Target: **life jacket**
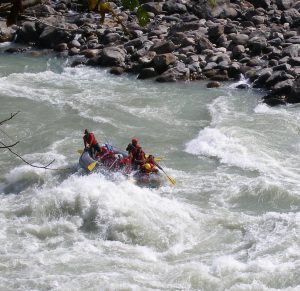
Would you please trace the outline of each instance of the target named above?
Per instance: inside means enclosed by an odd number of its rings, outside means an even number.
[[[143,150],[140,151],[135,153],[135,155],[133,155],[133,160],[136,164],[141,165],[144,163],[145,159],[145,154]]]
[[[93,146],[97,144],[98,143],[96,139],[94,134],[92,133],[87,134],[89,135],[84,135],[83,140],[84,138],[84,140],[88,145]]]
[[[148,174],[153,173],[157,173],[158,171],[156,167],[155,168],[155,164],[148,162],[144,163],[140,168],[141,172],[144,173]]]
[[[133,155],[137,152],[137,148],[140,147],[138,144],[134,145],[132,143],[128,144],[128,145],[126,149],[126,151],[133,156],[135,156]]]

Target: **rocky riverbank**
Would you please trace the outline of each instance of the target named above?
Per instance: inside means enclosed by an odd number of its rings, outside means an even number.
[[[13,40],[20,43],[43,49],[53,49],[60,57],[75,56],[74,66],[80,64],[111,67],[110,73],[119,74],[126,72],[137,74],[139,79],[154,78],[159,82],[171,82],[185,80],[210,79],[208,87],[219,86],[220,81],[238,80],[242,74],[251,81],[253,87],[266,89],[268,93],[264,98],[265,103],[272,105],[300,102],[300,1],[282,0],[217,1],[217,5],[213,8],[204,0],[139,1],[150,16],[150,22],[144,29],[137,24],[134,14],[122,9],[119,0],[111,2],[111,6],[117,10],[130,34],[125,34],[121,26],[108,17],[102,26],[99,21],[100,17],[97,13],[83,13],[74,1],[64,0],[59,2],[50,1],[26,10],[26,17],[22,17],[18,27],[6,28],[4,20],[0,25],[0,42]],[[11,47],[7,52],[14,53],[25,50]]]

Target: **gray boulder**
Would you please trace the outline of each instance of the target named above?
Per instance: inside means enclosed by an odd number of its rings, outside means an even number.
[[[14,40],[18,43],[26,43],[33,42],[35,43],[38,39],[38,33],[36,29],[35,23],[27,21],[23,23],[21,28],[18,30],[17,31],[16,36],[16,40]]]
[[[188,80],[190,76],[190,72],[188,68],[186,68],[184,63],[178,62],[176,66],[172,68],[169,69],[160,75],[156,80],[158,82],[174,82],[182,80]]]
[[[100,56],[99,63],[102,66],[118,66],[123,65],[125,60],[126,54],[125,50],[121,48],[115,47],[108,47],[104,48]]]
[[[153,45],[150,49],[152,51],[156,52],[157,54],[161,54],[170,53],[174,51],[175,50],[175,46],[173,42],[172,41],[168,41],[164,40],[159,42],[158,42]]]
[[[151,68],[146,68],[142,69],[140,73],[137,78],[140,79],[146,79],[156,77],[158,74],[153,67],[149,67]]]
[[[153,59],[152,64],[153,62],[153,66],[157,72],[161,73],[167,70],[169,66],[175,63],[177,59],[177,58],[174,54],[168,53],[166,54],[156,55]]]

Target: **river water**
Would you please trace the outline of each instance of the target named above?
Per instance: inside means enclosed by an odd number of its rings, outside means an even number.
[[[20,114],[1,126],[0,139],[8,144],[20,140],[14,149],[30,162],[43,165],[55,159],[53,167],[68,169],[61,171],[49,171],[28,166],[5,150],[0,151],[0,290],[300,290],[300,105],[272,108],[260,103],[261,95],[256,91],[235,89],[233,84],[226,84],[220,89],[206,89],[206,82],[167,84],[136,80],[135,76],[112,76],[106,70],[84,67],[70,68],[70,60],[57,59],[53,56],[9,55],[0,53],[0,121],[19,110]],[[160,189],[141,188],[122,178],[109,179],[97,173],[86,175],[78,167],[78,150],[83,148],[82,136],[85,127],[94,132],[101,143],[107,141],[124,149],[132,137],[137,137],[146,152],[163,158],[162,165],[167,173],[177,181],[176,188],[169,184],[167,179]]]

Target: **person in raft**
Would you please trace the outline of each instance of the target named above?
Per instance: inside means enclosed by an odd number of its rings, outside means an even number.
[[[131,143],[129,143],[126,149],[126,151],[127,151],[129,155],[133,156],[135,153],[137,149],[138,141],[136,138],[132,138],[132,139]]]
[[[155,165],[149,162],[144,163],[141,167],[140,165],[140,172],[143,173],[147,174],[148,176],[151,173],[158,173],[158,169],[155,166]]]
[[[143,151],[141,146],[137,145],[136,148],[136,150],[133,156],[132,160],[133,166],[133,170],[139,169],[145,162],[146,158],[145,156],[145,152]]]
[[[85,129],[83,138],[84,144],[85,151],[86,150],[88,150],[91,156],[92,157],[94,158],[95,157],[97,152],[101,152],[101,148],[100,148],[99,144],[96,139],[94,133],[88,131],[90,130],[86,129]]]

